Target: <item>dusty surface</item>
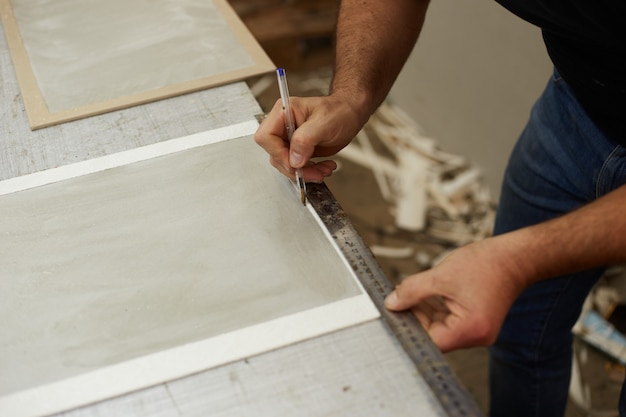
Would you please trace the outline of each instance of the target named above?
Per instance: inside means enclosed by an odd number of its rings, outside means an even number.
[[[4,330],[0,338],[0,375],[21,376],[8,379],[0,377],[1,395],[197,341],[351,297],[360,293],[351,273],[309,211],[298,202],[293,187],[260,158],[262,151],[247,137],[188,150],[2,196],[0,204],[4,213],[19,213],[0,220],[0,229],[12,237],[0,244],[0,253],[13,261],[0,264],[0,276],[13,278],[0,282],[0,293],[16,295],[0,306]],[[257,173],[249,178],[241,167]],[[303,232],[307,239],[293,239]],[[289,246],[271,244],[289,241]]]

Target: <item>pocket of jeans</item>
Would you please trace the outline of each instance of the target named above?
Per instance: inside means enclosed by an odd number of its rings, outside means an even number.
[[[624,147],[617,145],[606,159],[599,173],[596,184],[596,197],[599,198],[621,186],[626,184],[626,150]]]

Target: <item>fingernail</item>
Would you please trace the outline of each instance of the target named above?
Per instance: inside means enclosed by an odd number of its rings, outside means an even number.
[[[396,303],[397,305],[397,295],[396,291],[393,291],[385,298],[384,303],[386,307],[393,307]]]
[[[322,165],[318,165],[318,171],[323,175],[321,176],[325,177],[329,176],[332,172],[326,166]]]
[[[303,161],[302,155],[296,152],[291,152],[290,155],[290,164],[293,166],[298,166],[302,163],[302,159]]]

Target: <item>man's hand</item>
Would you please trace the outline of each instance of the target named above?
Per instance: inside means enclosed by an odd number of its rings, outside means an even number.
[[[490,344],[494,342],[507,312],[515,299],[523,289],[537,281],[592,268],[626,262],[626,218],[623,214],[623,208],[626,203],[626,184],[597,200],[569,213],[541,223],[467,245],[453,252],[439,265],[428,271],[408,277],[386,298],[385,306],[394,311],[412,309],[437,346],[444,352],[460,348]]]
[[[311,157],[326,157],[335,154],[350,142],[385,98],[414,45],[422,26],[429,0],[395,0],[391,2],[383,2],[376,0],[342,0],[337,23],[336,40],[335,67],[329,97],[302,98],[294,97],[290,100],[296,127],[290,144],[286,142],[286,137],[281,102],[277,102],[267,118],[260,126],[254,140],[269,153],[271,164],[284,174],[293,178],[295,168],[303,168],[304,179],[309,182],[320,182],[336,168],[336,164],[331,161],[316,163],[309,162]]]
[[[281,101],[278,100],[269,114],[258,129],[255,135],[255,140],[270,156],[270,163],[282,173],[287,176],[293,178],[295,168],[303,168],[303,175],[307,182],[320,182],[332,173],[337,166],[335,162],[330,160],[314,163],[309,159],[313,157],[325,157],[335,154],[350,143],[366,121],[360,113],[346,101],[332,95],[327,97],[318,97],[306,98],[292,97],[290,101],[296,126],[291,143],[288,143]]]
[[[514,265],[507,257],[507,239],[491,238],[458,249],[445,258],[439,265],[427,271],[407,277],[385,300],[385,305],[389,310],[397,311],[411,309],[439,349],[445,352],[460,348],[489,345],[494,342],[507,312],[515,299],[524,288],[525,284]]]

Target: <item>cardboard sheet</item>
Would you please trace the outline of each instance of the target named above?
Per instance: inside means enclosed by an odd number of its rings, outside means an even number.
[[[377,317],[378,313],[312,208],[301,206],[295,186],[268,165],[266,154],[254,144],[251,134],[257,123],[250,122],[0,182],[0,252],[3,260],[0,264],[0,415],[18,417],[46,415],[154,385]]]
[[[273,70],[273,64],[225,0],[0,0],[0,12],[31,128],[35,129],[239,80]]]

